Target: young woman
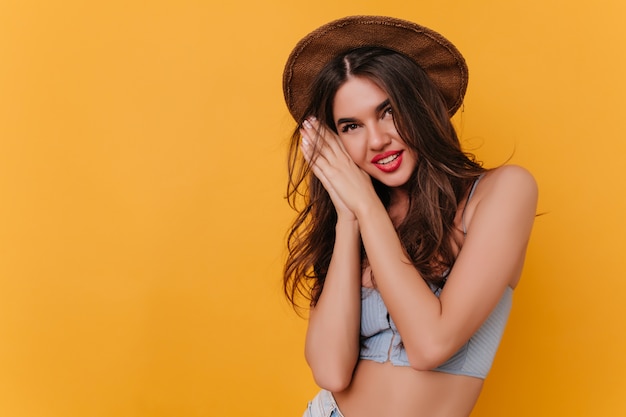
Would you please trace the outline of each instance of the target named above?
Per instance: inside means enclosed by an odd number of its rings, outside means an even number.
[[[537,190],[532,176],[525,169],[509,165],[487,170],[462,150],[450,118],[460,106],[467,86],[467,68],[461,55],[451,43],[437,33],[413,23],[387,17],[355,16],[328,23],[301,40],[290,56],[284,72],[284,90],[287,106],[298,123],[291,145],[289,195],[292,204],[304,203],[290,232],[288,242],[289,254],[285,270],[285,292],[294,305],[301,294],[309,297],[310,308],[305,355],[321,391],[308,406],[306,417],[417,417],[452,417],[469,415],[476,402],[498,346],[511,306],[513,290],[518,283],[536,210]]]

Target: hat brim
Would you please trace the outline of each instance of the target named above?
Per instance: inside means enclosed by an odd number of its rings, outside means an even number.
[[[350,16],[329,23],[320,27],[303,38],[296,46],[288,58],[283,75],[283,92],[289,111],[296,121],[301,121],[310,98],[310,87],[322,68],[337,55],[359,47],[368,46],[384,47],[404,54],[417,63],[426,73],[441,92],[451,117],[462,104],[468,82],[468,69],[463,57],[453,44],[437,32],[409,21],[383,16]]]

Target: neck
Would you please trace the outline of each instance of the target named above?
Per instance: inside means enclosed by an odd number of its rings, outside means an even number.
[[[393,223],[396,227],[403,221],[407,213],[408,209],[409,200],[408,191],[404,188],[395,188],[391,190],[390,198],[390,202],[388,210],[389,215]]]

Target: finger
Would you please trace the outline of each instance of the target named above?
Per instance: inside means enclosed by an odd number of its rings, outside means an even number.
[[[300,147],[307,162],[311,165],[316,161],[319,156],[319,148],[315,145],[316,141],[312,140],[310,135],[306,133],[307,132],[301,128],[301,134],[302,138]]]
[[[340,137],[336,135],[336,139],[335,141],[338,147],[342,153],[348,156],[350,156],[349,155]]]
[[[301,140],[300,148],[307,163],[311,165],[312,157],[312,151],[311,149],[310,140],[302,128],[300,131],[302,139]]]
[[[320,168],[316,165],[312,165],[311,169],[313,173],[318,179],[321,183],[324,188],[328,193],[335,207],[335,209],[339,211],[341,209],[348,210],[344,203],[331,182]]]
[[[346,157],[351,160],[351,158],[348,153],[340,137],[332,131],[326,127],[321,125],[315,118],[309,118],[308,124],[311,125],[320,136],[323,140],[324,145],[326,145],[332,152],[334,156],[339,156]]]
[[[321,168],[331,165],[327,158],[333,155],[328,155],[328,150],[326,150],[317,145],[321,141],[317,140],[311,140],[311,136],[307,132],[306,130],[302,129],[301,130],[302,139],[301,144],[301,150],[307,162],[310,166],[317,165],[323,167]]]
[[[312,117],[307,119],[303,123],[303,130],[306,136],[307,136],[311,139],[315,149],[322,155],[327,158],[334,158],[337,154],[337,150],[332,145],[334,141],[334,136],[333,132],[329,130],[319,123],[315,118]]]
[[[320,152],[319,149],[315,149],[307,135],[302,135],[301,150],[305,159],[309,166],[314,172],[315,175],[319,178],[321,173],[322,175],[325,170],[331,169],[332,165]],[[328,177],[325,174],[324,177]]]
[[[322,167],[318,164],[319,160],[318,158],[313,159],[313,151],[311,147],[309,139],[305,136],[303,136],[301,148],[304,155],[308,163],[310,168],[313,173],[320,181],[325,188],[328,190],[333,187],[325,174]]]
[[[346,174],[356,168],[361,175],[367,175],[360,169],[354,163],[351,158],[344,149],[338,137],[334,136],[329,138],[330,134],[323,135],[325,143],[324,147],[320,149],[311,143],[317,143],[320,141],[312,142],[308,133],[314,128],[316,133],[322,133],[309,122],[307,128],[301,129],[302,139],[302,151],[311,168],[315,168],[314,173],[320,180],[322,174],[325,179],[325,186],[328,190],[328,186],[336,180],[337,170],[343,171]]]

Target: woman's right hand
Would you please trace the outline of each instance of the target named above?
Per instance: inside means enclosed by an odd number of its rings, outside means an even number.
[[[352,212],[342,200],[330,182],[324,174],[323,170],[315,163],[316,159],[319,155],[319,151],[318,144],[314,142],[314,138],[303,129],[299,129],[302,137],[301,149],[305,159],[314,174],[320,181],[328,193],[332,201],[338,216],[338,222],[343,221],[357,221],[356,215]],[[325,134],[330,134],[327,129],[321,129],[315,132],[316,139]]]

